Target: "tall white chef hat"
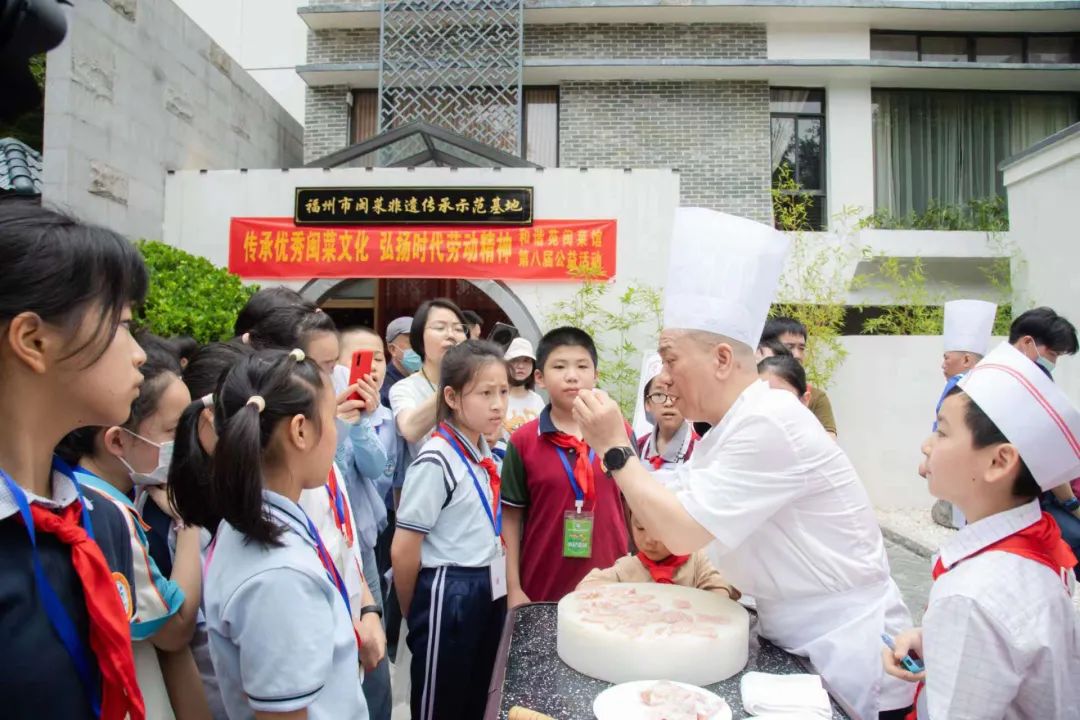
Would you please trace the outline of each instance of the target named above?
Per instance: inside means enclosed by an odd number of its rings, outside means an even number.
[[[636,400],[635,410],[632,427],[636,437],[640,437],[650,432],[654,421],[645,410],[644,403],[644,391],[648,382],[659,375],[662,369],[662,360],[656,352],[646,354],[643,359]]]
[[[959,386],[993,422],[1017,449],[1039,486],[1046,491],[1080,476],[1080,414],[1064,393],[1037,365],[1008,343],[1003,343],[983,358],[960,382]]]
[[[681,208],[676,211],[667,285],[665,291],[664,327],[674,329],[701,330],[729,337],[753,348],[758,344],[769,308],[774,299],[789,245],[787,236],[765,225],[743,218],[701,208]]]
[[[989,345],[997,308],[996,303],[966,299],[947,302],[944,307],[944,348],[945,352],[954,351],[970,352],[980,355],[986,355]]]

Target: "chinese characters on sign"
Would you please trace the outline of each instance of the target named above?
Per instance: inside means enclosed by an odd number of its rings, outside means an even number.
[[[343,225],[461,225],[528,225],[532,223],[532,188],[519,187],[483,188],[361,187],[345,188],[296,188],[294,222],[298,225],[338,226]]]
[[[409,227],[298,227],[291,218],[232,218],[230,229],[229,270],[244,278],[438,278],[548,280],[608,279],[615,274],[616,242],[616,220],[541,220],[528,227],[489,227],[431,226]]]

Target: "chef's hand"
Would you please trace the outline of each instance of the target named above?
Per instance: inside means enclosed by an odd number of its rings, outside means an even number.
[[[616,402],[602,390],[583,390],[578,393],[573,405],[573,415],[579,426],[585,443],[601,457],[612,448],[630,445],[625,423],[620,409]]]
[[[923,639],[922,628],[914,628],[901,633],[894,638],[895,650],[891,650],[887,647],[883,648],[882,657],[884,668],[887,674],[911,682],[919,682],[925,680],[926,675],[925,671],[917,674],[912,673],[905,669],[901,661],[913,649],[919,656],[923,658]]]
[[[367,613],[359,620],[354,620],[355,626],[360,637],[361,645],[359,653],[361,664],[366,672],[372,672],[385,656],[386,652],[386,638],[380,617],[375,613]]]

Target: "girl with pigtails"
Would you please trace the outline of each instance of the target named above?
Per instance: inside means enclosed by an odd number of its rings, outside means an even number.
[[[303,718],[368,718],[360,683],[359,636],[353,624],[348,590],[316,527],[298,504],[303,490],[324,487],[336,449],[335,416],[337,405],[328,377],[298,349],[291,352],[271,350],[243,357],[223,377],[213,399],[198,398],[185,414],[186,421],[202,422],[202,410],[212,404],[215,445],[208,449],[193,441],[191,430],[178,432],[175,469],[207,468],[209,512],[222,519],[206,557],[205,608],[211,655],[226,712],[230,718],[274,717]],[[188,499],[198,493],[199,473],[170,474],[181,517],[192,508]]]

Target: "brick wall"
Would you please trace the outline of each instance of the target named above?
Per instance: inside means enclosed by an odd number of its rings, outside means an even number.
[[[570,82],[560,85],[560,165],[564,167],[599,167],[678,168],[682,204],[703,206],[767,222],[771,221],[770,170],[769,91],[766,82]]]
[[[347,146],[349,139],[349,107],[346,99],[350,89],[344,86],[332,86],[328,87],[307,88],[305,109],[304,162],[307,163],[341,149]]]
[[[766,33],[763,25],[735,24],[594,24],[526,25],[524,36],[524,54],[526,58],[710,58],[743,59],[765,58],[767,51]],[[308,32],[307,63],[349,62],[378,63],[379,47],[379,31],[375,29],[334,29]]]
[[[767,54],[765,25],[735,24],[643,24],[584,24],[530,25],[525,27],[524,42],[524,58],[707,58],[740,59],[765,58]]]
[[[379,52],[379,29],[340,29],[308,31],[307,64],[356,62],[371,63],[378,62]]]

